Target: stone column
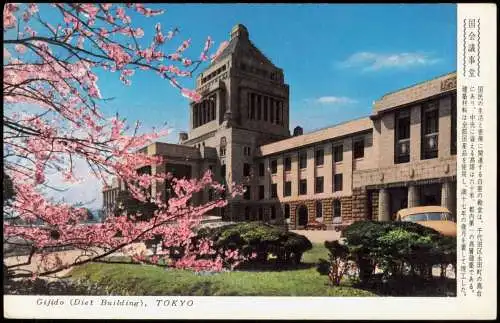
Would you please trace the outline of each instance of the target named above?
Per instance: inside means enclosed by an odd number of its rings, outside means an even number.
[[[446,181],[442,183],[441,194],[441,206],[446,208],[452,212],[454,212],[454,205],[456,197],[453,193],[452,187],[452,183],[450,181]]]
[[[379,209],[378,220],[381,221],[389,221],[390,219],[390,197],[388,192],[387,189],[380,189],[379,192],[379,201],[378,206],[379,204]]]
[[[409,185],[408,190],[408,207],[415,207],[420,205],[420,201],[418,187],[415,185]]]

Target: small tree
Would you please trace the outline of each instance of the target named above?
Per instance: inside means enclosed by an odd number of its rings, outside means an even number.
[[[332,285],[339,286],[344,276],[350,272],[354,267],[353,263],[350,259],[350,255],[348,247],[339,243],[338,241],[325,241],[324,245],[329,251],[329,261],[323,260],[325,259],[320,259],[320,266],[325,267],[329,280]],[[319,272],[323,269],[318,268]]]

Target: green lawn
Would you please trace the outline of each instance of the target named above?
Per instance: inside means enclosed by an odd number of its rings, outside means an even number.
[[[129,264],[110,264],[94,263],[73,269],[71,273],[72,278],[96,283],[106,288],[113,294],[126,295],[167,295],[200,296],[377,296],[370,292],[346,286],[334,287],[327,286],[327,277],[320,276],[313,265],[318,259],[327,257],[327,250],[321,245],[315,245],[313,249],[303,255],[304,268],[279,271],[238,271],[218,273],[209,275],[198,275],[188,270],[167,270],[156,266]]]

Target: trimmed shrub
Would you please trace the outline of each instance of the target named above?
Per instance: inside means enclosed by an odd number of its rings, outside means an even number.
[[[342,233],[349,251],[350,256],[357,264],[359,271],[359,277],[362,283],[368,281],[374,274],[376,267],[382,269],[385,277],[403,275],[407,273],[427,278],[432,275],[432,265],[441,265],[442,268],[456,263],[456,239],[443,236],[437,231],[412,222],[393,222],[359,221],[346,228]]]
[[[229,249],[238,250],[242,255],[249,256],[255,252],[256,257],[250,260],[253,262],[266,263],[271,253],[275,255],[279,264],[283,264],[300,263],[303,253],[308,250],[312,249],[312,244],[306,237],[274,226],[257,222],[245,222],[214,228],[204,228],[199,230],[194,240],[205,239],[213,240],[215,249],[221,252]]]

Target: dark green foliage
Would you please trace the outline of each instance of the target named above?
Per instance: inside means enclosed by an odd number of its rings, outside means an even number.
[[[266,262],[270,254],[274,254],[277,258],[277,262],[282,265],[293,263],[297,264],[300,263],[302,255],[305,251],[312,249],[312,243],[305,237],[278,227],[257,222],[246,222],[215,228],[204,228],[199,230],[195,239],[207,238],[213,241],[215,249],[224,251],[229,249],[238,250],[245,256],[250,256],[253,252],[257,255],[252,261],[261,263]]]
[[[360,271],[360,281],[365,282],[373,276],[376,266],[382,269],[385,277],[391,277],[401,276],[408,272],[412,275],[418,275],[424,278],[429,278],[433,265],[440,265],[444,267],[449,264],[456,265],[456,238],[446,237],[434,230],[412,222],[393,222],[359,221],[344,229],[343,234],[351,257],[356,263]]]

